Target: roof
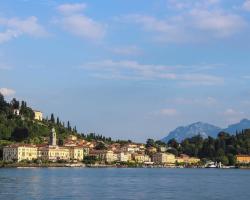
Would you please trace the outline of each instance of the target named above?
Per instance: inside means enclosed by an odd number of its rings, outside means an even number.
[[[41,111],[37,110],[33,110],[33,112],[38,112],[43,113]]]
[[[36,148],[36,146],[31,144],[13,144],[5,147],[6,148],[11,148],[24,147],[28,147],[33,148],[31,147]]]
[[[239,154],[241,155],[235,155],[238,157],[250,157],[250,155],[243,155]]]

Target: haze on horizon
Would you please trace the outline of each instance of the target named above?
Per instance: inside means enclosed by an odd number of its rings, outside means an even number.
[[[52,112],[63,120],[69,120],[82,132],[96,132],[113,138],[130,139],[143,142],[148,138],[161,139],[171,130],[178,126],[200,121],[208,122],[221,127],[225,127],[229,124],[239,121],[243,118],[250,118],[250,55],[250,0],[157,0],[153,1],[137,0],[128,0],[124,1],[114,0],[101,1],[97,0],[59,0],[13,0],[11,1],[0,1],[0,90],[8,100],[14,97],[20,100],[24,99],[34,108],[42,111],[49,116]]]

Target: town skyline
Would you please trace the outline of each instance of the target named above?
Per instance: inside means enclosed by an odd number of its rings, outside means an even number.
[[[64,121],[68,120],[77,126],[78,130],[85,133],[94,132],[116,139],[130,139],[141,142],[149,138],[161,139],[170,131],[181,125],[186,125],[200,120],[223,128],[244,118],[250,118],[250,92],[249,88],[250,78],[249,36],[250,26],[250,0],[210,0],[192,1],[160,0],[145,3],[141,0],[135,2],[131,0],[124,2],[110,0],[103,2],[95,0],[78,1],[74,0],[67,1],[41,0],[36,2],[27,0],[0,1],[0,91],[9,101],[14,97],[28,102],[32,108],[40,110],[48,117],[53,113]]]

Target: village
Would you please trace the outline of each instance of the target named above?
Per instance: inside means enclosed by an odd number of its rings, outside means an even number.
[[[7,162],[14,161],[14,162],[31,161],[38,160],[55,162],[59,161],[63,161],[71,163],[75,163],[84,161],[84,158],[91,158],[97,161],[93,164],[103,164],[126,163],[133,163],[147,165],[151,165],[174,166],[178,163],[184,163],[190,165],[197,165],[200,161],[200,159],[194,157],[190,157],[186,155],[182,155],[179,157],[177,157],[173,154],[167,152],[167,147],[162,147],[158,149],[154,147],[146,148],[145,144],[131,143],[126,144],[122,145],[119,143],[115,143],[108,146],[107,149],[103,150],[96,149],[97,141],[89,142],[83,139],[79,139],[74,135],[69,135],[63,146],[57,146],[57,140],[56,133],[54,128],[52,128],[50,135],[49,143],[40,145],[24,144],[14,144],[4,147],[3,152],[3,160]]]
[[[204,164],[198,157],[191,157],[185,154],[181,154],[177,156],[171,153],[171,147],[167,147],[166,145],[161,145],[157,147],[151,146],[141,143],[128,142],[124,143],[114,142],[110,143],[106,143],[102,141],[95,140],[89,141],[80,137],[80,135],[74,134],[68,135],[63,144],[59,145],[56,131],[54,127],[52,127],[48,137],[43,144],[38,144],[16,143],[3,147],[3,162],[16,163],[67,163],[75,166],[80,163],[83,165],[94,166],[112,166],[143,167],[141,166],[150,167],[199,167],[220,168],[222,167],[221,163],[217,163],[210,161]],[[250,162],[250,156],[244,155],[237,155],[236,158],[238,164],[246,164]],[[34,119],[38,122],[43,120],[43,113],[39,111],[33,110],[34,114]],[[19,115],[19,110],[14,110],[14,115]]]

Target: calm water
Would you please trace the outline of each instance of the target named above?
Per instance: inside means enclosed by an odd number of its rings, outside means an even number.
[[[57,199],[63,200],[70,199],[77,200],[81,199],[92,200],[139,200],[166,199],[177,200],[250,200],[250,170],[227,170],[205,169],[105,169],[63,168],[50,168],[48,169],[0,169],[0,200],[30,200],[34,199],[43,200],[53,200]]]

